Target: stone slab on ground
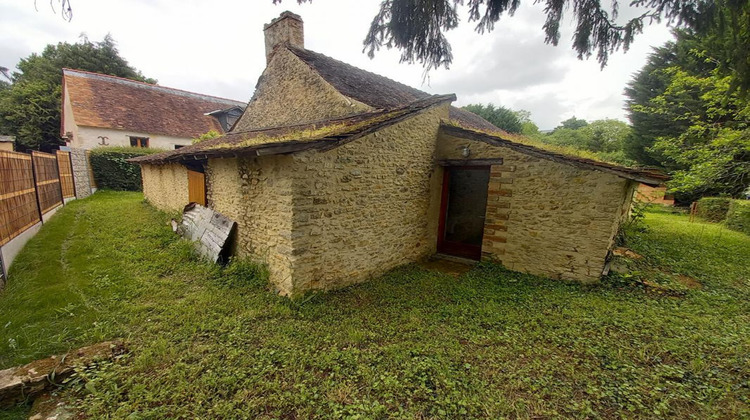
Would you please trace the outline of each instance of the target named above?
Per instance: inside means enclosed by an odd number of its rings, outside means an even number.
[[[87,365],[94,361],[110,359],[125,352],[125,345],[119,341],[107,341],[78,349],[65,354],[38,360],[25,365],[11,368],[0,371],[0,408],[6,408],[35,397],[43,393],[52,383],[59,383],[74,372],[75,367]]]
[[[431,271],[435,271],[450,275],[454,277],[458,277],[463,274],[471,270],[476,263],[472,261],[456,258],[448,258],[436,256],[425,261],[420,262],[419,266]]]

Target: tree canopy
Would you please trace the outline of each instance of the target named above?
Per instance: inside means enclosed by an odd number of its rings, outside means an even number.
[[[480,116],[494,125],[510,133],[521,133],[523,129],[523,125],[524,121],[528,121],[528,112],[524,111],[516,112],[508,108],[501,106],[496,106],[491,103],[486,105],[476,104],[471,104],[461,108]]]
[[[60,137],[60,119],[62,68],[69,68],[111,75],[156,84],[155,80],[146,78],[137,70],[130,66],[125,59],[121,57],[111,36],[107,35],[101,42],[92,42],[84,37],[76,44],[62,43],[47,46],[41,54],[34,53],[20,61],[17,66],[18,70],[11,75],[12,83],[7,85],[0,84],[0,134],[8,134],[16,136],[16,144],[21,150],[32,149],[52,150],[63,143]]]
[[[696,31],[682,30],[675,32],[676,40],[654,50],[647,63],[633,78],[626,89],[627,107],[633,130],[626,142],[625,148],[627,155],[643,164],[660,166],[670,172],[673,178],[669,185],[680,201],[691,201],[705,195],[721,195],[740,196],[750,185],[750,100],[746,90],[736,88],[742,86],[741,71],[736,71],[744,64],[736,59],[737,50],[747,52],[748,46],[737,46],[737,37],[715,32],[704,33]],[[743,16],[745,28],[750,32],[750,10],[746,3]],[[739,18],[725,10],[722,15],[726,21]],[[744,66],[748,59],[745,55]]]

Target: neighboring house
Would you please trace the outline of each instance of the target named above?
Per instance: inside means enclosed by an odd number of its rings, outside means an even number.
[[[13,151],[14,149],[14,145],[15,137],[13,136],[4,135],[0,135],[0,151]]]
[[[63,97],[61,135],[70,147],[88,149],[103,146],[128,146],[173,149],[191,144],[192,139],[213,129],[223,134],[228,130],[245,107],[241,102],[164,87],[117,77],[63,68],[62,99]]]
[[[659,204],[669,206],[674,206],[674,198],[671,194],[667,194],[666,186],[662,185],[658,186],[651,186],[644,184],[640,184],[637,189],[636,196],[636,201],[652,204]]]
[[[190,201],[200,202],[238,222],[234,252],[267,263],[272,284],[284,295],[296,295],[312,289],[329,289],[363,281],[398,266],[440,253],[472,259],[496,260],[511,269],[561,279],[596,283],[604,270],[621,222],[627,217],[634,190],[640,181],[654,186],[665,180],[662,175],[556,153],[523,143],[523,137],[509,135],[478,116],[450,106],[455,95],[431,95],[303,48],[302,19],[286,11],[265,28],[267,65],[249,105],[229,134],[177,150],[131,159],[141,165],[145,197],[156,207],[170,211],[179,210]]]

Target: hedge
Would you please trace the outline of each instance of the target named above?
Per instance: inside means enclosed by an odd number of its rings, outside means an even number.
[[[142,183],[140,166],[125,161],[130,158],[162,152],[164,150],[146,148],[126,147],[102,147],[91,150],[90,160],[96,183],[99,188],[104,189],[138,191],[142,190]]]
[[[750,200],[733,200],[728,211],[726,221],[726,226],[731,229],[745,233],[750,235]]]
[[[706,220],[714,222],[720,222],[726,219],[730,204],[732,200],[730,198],[718,197],[705,197],[698,200],[697,215]]]

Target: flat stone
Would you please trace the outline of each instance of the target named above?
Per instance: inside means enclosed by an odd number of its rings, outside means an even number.
[[[0,408],[7,408],[43,393],[52,383],[59,383],[74,372],[75,366],[85,366],[96,360],[110,359],[114,356],[125,353],[125,345],[119,341],[107,341],[78,349],[64,355],[52,356],[48,358],[37,360],[25,365],[11,368],[0,371]]]

